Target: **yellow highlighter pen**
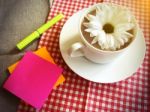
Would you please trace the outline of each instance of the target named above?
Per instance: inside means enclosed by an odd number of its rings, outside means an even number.
[[[22,40],[20,41],[22,42],[20,42],[16,45],[19,50],[20,50],[24,49],[27,45],[36,39],[38,39],[40,36],[42,34],[51,27],[64,17],[63,14],[59,14],[53,18],[49,21],[43,25],[35,31],[26,37]]]

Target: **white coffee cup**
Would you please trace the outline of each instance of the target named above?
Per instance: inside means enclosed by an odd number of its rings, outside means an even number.
[[[101,5],[103,3],[99,3],[99,4],[94,5],[86,9],[84,13],[82,15],[80,19],[79,26],[79,31],[80,37],[82,41],[77,42],[71,45],[71,46],[68,52],[69,52],[70,57],[75,58],[73,57],[78,57],[83,56],[89,60],[96,63],[108,63],[112,61],[117,58],[118,55],[122,53],[132,45],[132,44],[135,40],[137,36],[138,29],[138,25],[134,17],[133,20],[135,24],[135,28],[133,29],[133,33],[134,37],[132,41],[129,44],[129,45],[119,50],[113,51],[108,51],[99,49],[90,44],[85,38],[83,34],[82,35],[81,26],[82,25],[85,15],[86,15],[90,12],[94,10],[97,5]],[[118,4],[117,6],[119,6]]]

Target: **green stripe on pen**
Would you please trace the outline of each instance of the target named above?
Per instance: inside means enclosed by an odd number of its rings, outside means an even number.
[[[42,34],[52,26],[55,24],[64,17],[63,14],[59,14],[53,18],[49,21],[43,25],[35,31],[26,37],[20,42],[16,45],[19,50],[22,50],[24,48],[30,43],[36,39],[40,37],[41,33]]]

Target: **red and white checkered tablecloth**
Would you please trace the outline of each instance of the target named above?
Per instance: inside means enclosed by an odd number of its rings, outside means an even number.
[[[116,83],[108,84],[104,84],[92,82],[86,80],[80,77],[69,69],[70,68],[66,65],[61,56],[59,48],[59,36],[62,28],[67,19],[73,14],[79,10],[88,6],[103,1],[95,0],[55,0],[52,7],[50,12],[48,18],[49,19],[61,12],[66,16],[62,21],[58,23],[42,35],[39,45],[39,47],[43,46],[47,47],[55,62],[64,69],[63,73],[66,79],[64,83],[52,91],[47,100],[43,106],[41,110],[36,110],[32,107],[22,101],[21,102],[18,108],[18,112],[33,112],[37,111],[42,112],[56,112],[54,111],[63,112],[101,112],[105,111],[110,112],[114,111],[137,112],[143,112],[150,111],[150,4],[149,0],[109,0],[103,0],[106,2],[110,2],[126,6],[134,13],[140,25],[143,30],[146,42],[147,49],[145,58],[143,63],[137,71],[133,76],[125,80]],[[72,32],[67,32],[70,33]]]

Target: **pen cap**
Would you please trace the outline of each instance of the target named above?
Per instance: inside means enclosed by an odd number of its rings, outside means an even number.
[[[53,18],[45,24],[43,25],[39,28],[37,30],[40,34],[44,33],[44,32],[56,23],[64,17],[63,14],[59,14]]]

